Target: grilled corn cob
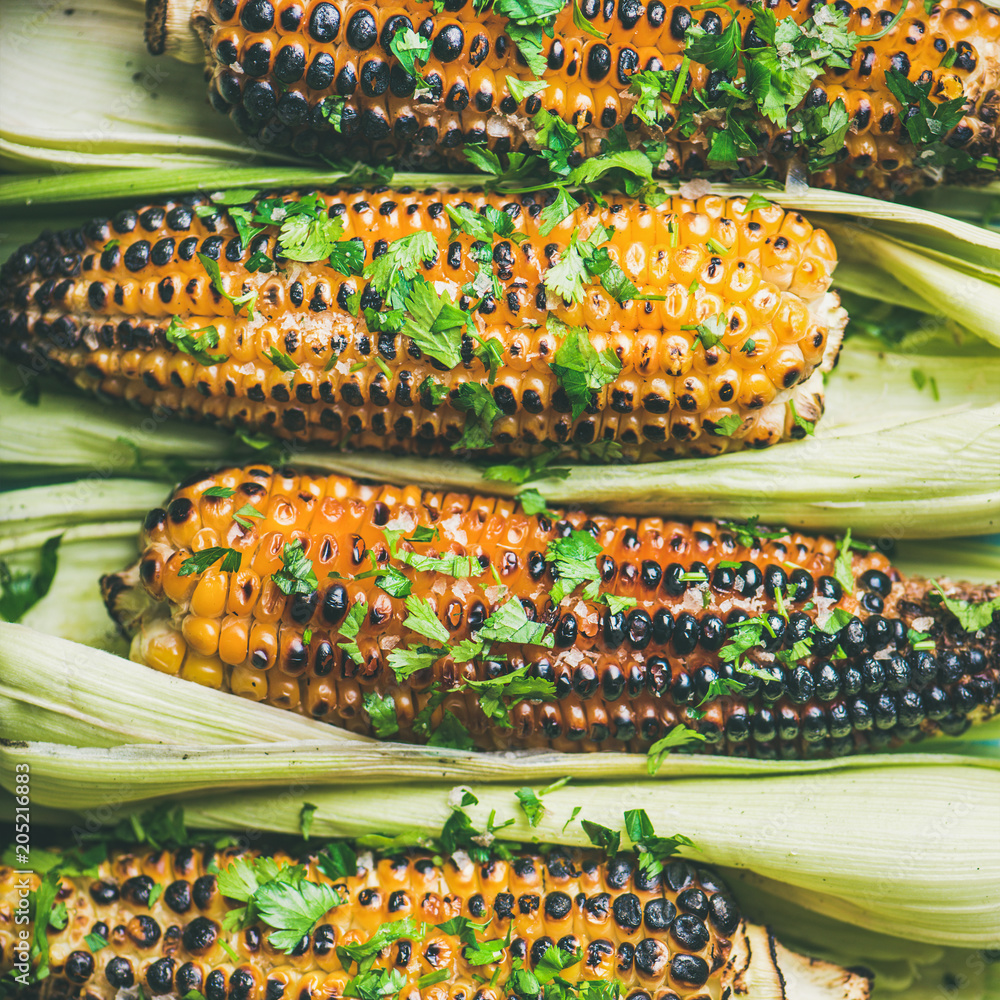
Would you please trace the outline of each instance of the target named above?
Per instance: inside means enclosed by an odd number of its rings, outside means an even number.
[[[682,66],[691,38],[702,31],[721,37],[734,14],[726,4],[707,10],[655,0],[574,0],[556,14],[548,38],[538,35],[544,66],[528,67],[502,5],[464,0],[396,6],[359,2],[280,3],[258,0],[158,0],[150,5],[146,39],[154,55],[166,50],[188,61],[207,61],[210,101],[259,144],[303,157],[363,154],[375,161],[396,153],[411,160],[433,150],[448,152],[470,144],[486,144],[499,153],[542,147],[538,115],[553,114],[578,130],[577,156],[595,155],[611,129],[621,124],[635,139],[665,140],[660,170],[667,176],[701,176],[710,167],[745,176],[762,170],[783,178],[812,116],[840,107],[846,135],[830,127],[817,133],[832,143],[811,160],[812,184],[880,194],[919,187],[938,179],[983,179],[996,174],[996,159],[973,167],[972,158],[997,156],[997,118],[1000,108],[1000,12],[981,3],[943,0],[928,9],[923,0],[910,0],[900,21],[898,0],[881,0],[857,8],[842,0],[829,8],[854,35],[846,44],[847,61],[827,60],[797,105],[798,121],[759,114],[749,124],[750,142],[737,157],[711,149],[713,128],[719,129],[728,102],[719,86],[733,79],[730,66],[700,63],[698,53]],[[809,45],[798,63],[781,64],[785,52],[757,21],[759,14],[747,3],[736,11],[744,54],[770,45],[775,49],[771,75],[809,67]],[[927,110],[911,92],[906,107],[886,82],[886,72],[926,89],[934,104],[959,99],[955,120],[941,133],[942,112]],[[653,116],[636,113],[635,73],[681,70],[682,81],[664,80]],[[801,23],[817,15],[817,6],[781,2],[766,6],[779,19]],[[426,45],[426,64],[414,76],[397,54],[403,37],[411,54]],[[938,126],[920,134],[910,115],[929,115]],[[520,4],[519,14],[544,5]]]
[[[97,877],[64,875],[57,896],[68,912],[64,929],[47,931],[52,974],[79,986],[82,1000],[110,1000],[139,985],[151,996],[184,996],[194,989],[210,1000],[310,1000],[344,995],[357,971],[337,954],[340,948],[368,943],[381,927],[385,942],[368,977],[397,976],[381,995],[434,1000],[492,999],[521,995],[510,976],[516,964],[535,971],[550,948],[580,957],[558,974],[569,984],[621,982],[621,995],[637,1000],[658,996],[683,1000],[716,1000],[728,996],[798,1000],[865,1000],[871,987],[867,976],[788,952],[763,928],[746,924],[721,880],[711,871],[676,860],[651,877],[626,853],[604,862],[596,854],[555,848],[543,857],[528,853],[475,865],[464,851],[437,863],[428,856],[414,855],[377,859],[361,853],[355,874],[331,880],[314,857],[272,856],[279,866],[303,864],[308,882],[335,888],[342,901],[321,915],[293,949],[275,948],[272,929],[260,920],[241,929],[225,930],[221,922],[237,903],[220,892],[216,874],[258,855],[236,849],[118,852],[100,866]],[[20,958],[14,922],[19,890],[37,890],[39,879],[0,866],[0,973]],[[443,923],[462,917],[478,943],[496,942],[494,961],[474,963],[467,937]],[[298,891],[285,884],[283,891],[292,899]],[[392,925],[406,919],[406,932]],[[356,987],[348,996],[367,996]]]
[[[159,670],[361,732],[413,740],[460,729],[466,746],[645,750],[680,724],[698,732],[710,752],[785,759],[879,748],[941,731],[954,734],[998,710],[998,621],[966,632],[925,580],[903,578],[878,551],[856,553],[833,539],[786,532],[758,534],[704,519],[690,524],[565,511],[529,516],[512,500],[359,483],[346,478],[250,466],[191,478],[145,520],[137,564],[101,581],[108,608],[132,641],[131,657]],[[1000,587],[949,587],[949,599],[996,600]]]
[[[304,440],[431,452],[470,445],[523,454],[555,444],[577,450],[614,441],[634,460],[766,445],[797,435],[822,413],[822,374],[835,360],[846,315],[828,289],[837,255],[828,237],[799,215],[772,205],[747,211],[745,200],[672,198],[656,208],[625,199],[604,209],[587,204],[544,236],[539,232],[543,201],[528,195],[506,199],[474,192],[383,190],[319,193],[309,214],[291,216],[309,195],[255,199],[247,209],[224,209],[198,196],[146,207],[42,239],[18,251],[0,271],[0,350],[24,364],[61,371],[85,388],[164,411]],[[444,290],[457,305],[464,332],[451,345],[424,320],[423,335],[385,330],[384,285],[336,270],[325,260],[290,260],[286,225],[275,220],[238,235],[233,216],[264,213],[314,227],[343,227],[335,247],[362,253],[367,271],[410,239],[428,240],[430,260],[413,264],[440,310]],[[624,276],[640,286],[623,304],[591,277],[567,298],[548,289],[563,263],[582,265],[581,249],[620,263]],[[607,374],[570,397],[560,349],[576,335],[611,361]],[[455,228],[451,215],[467,207],[480,214],[501,209],[516,230],[508,240],[495,233],[491,245]],[[468,391],[492,414],[469,416]],[[494,345],[498,366],[491,381],[485,344]],[[485,291],[468,291],[485,273]],[[471,424],[481,428],[475,441],[466,433]]]

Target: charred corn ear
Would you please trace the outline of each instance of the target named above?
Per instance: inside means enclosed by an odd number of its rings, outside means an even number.
[[[764,928],[746,924],[722,881],[712,871],[674,860],[659,874],[648,876],[628,853],[603,862],[592,853],[555,848],[545,855],[527,854],[475,864],[463,852],[440,864],[427,855],[359,856],[356,872],[332,879],[311,856],[301,860],[307,882],[324,887],[329,896],[318,904],[300,888],[278,881],[279,892],[313,917],[312,929],[292,947],[275,945],[275,930],[262,921],[224,930],[223,921],[238,903],[222,894],[218,880],[235,864],[251,863],[256,855],[236,850],[117,853],[100,866],[97,877],[65,876],[57,892],[69,916],[63,928],[47,932],[52,975],[79,987],[82,1000],[113,1000],[122,989],[141,987],[153,996],[199,994],[248,1000],[311,1000],[357,992],[359,971],[347,955],[382,932],[369,979],[393,977],[377,995],[443,1000],[474,997],[496,1000],[517,991],[505,988],[517,963],[530,970],[572,962],[558,974],[569,984],[602,983],[621,982],[621,996],[637,1000],[663,995],[681,1000],[741,996],[764,1000],[866,1000],[871,988],[867,976],[788,952]],[[0,973],[18,956],[14,916],[18,879],[11,868],[0,867],[0,938]],[[488,953],[478,964],[470,946],[474,938]],[[278,854],[269,860],[283,868],[297,860]]]
[[[545,236],[542,199],[383,189],[261,199],[229,212],[197,196],[125,212],[24,246],[0,272],[0,346],[9,357],[63,372],[85,388],[173,413],[310,441],[432,452],[472,446],[522,454],[554,444],[582,451],[615,443],[634,460],[765,446],[795,435],[822,413],[822,369],[833,365],[846,316],[828,289],[837,254],[829,239],[799,214],[770,205],[748,211],[745,199],[670,199],[655,208],[625,199],[606,208],[584,205]],[[386,253],[398,266],[376,274]],[[288,248],[297,231],[311,239]]]
[[[740,118],[718,88],[733,77],[736,45],[777,50],[766,72],[776,72],[781,51],[748,5],[738,11],[739,30],[708,56],[689,47],[697,32],[723,35],[733,15],[724,7],[705,11],[696,5],[585,0],[564,5],[542,43],[533,69],[519,50],[521,35],[494,5],[457,0],[442,9],[429,2],[398,8],[344,0],[307,6],[242,0],[159,0],[151,5],[146,37],[151,51],[207,63],[210,101],[243,131],[265,146],[306,158],[363,154],[374,161],[398,154],[407,162],[484,143],[499,153],[545,147],[539,131],[550,114],[579,130],[578,154],[597,155],[610,130],[618,125],[644,139],[663,141],[660,169],[667,176],[703,176],[707,167],[743,177],[762,169],[782,178],[794,157],[807,160],[814,184],[883,195],[948,177],[981,180],[996,174],[996,159],[977,169],[974,158],[996,157],[1000,75],[1000,13],[981,3],[944,0],[928,10],[923,0],[910,0],[897,24],[897,0],[844,8],[848,69],[832,58],[798,103],[797,122],[759,113]],[[918,102],[917,86],[937,104],[958,99],[958,110],[916,112],[933,116],[937,128],[922,132],[906,125]],[[718,123],[727,110],[747,136],[742,147],[723,152]],[[782,2],[769,8],[777,19],[803,22],[816,16],[817,7]],[[653,88],[650,109],[632,77],[643,72],[643,88]],[[816,132],[815,149],[802,144],[802,132]],[[734,124],[726,134],[730,145],[741,141]],[[411,65],[398,58],[405,37]],[[731,67],[720,55],[733,51]]]
[[[998,623],[966,632],[926,580],[903,578],[878,551],[853,552],[847,542],[796,533],[756,533],[717,522],[611,517],[571,510],[529,517],[513,500],[360,483],[346,478],[251,466],[193,478],[146,518],[136,565],[102,580],[108,607],[132,640],[132,658],[163,671],[361,732],[410,740],[449,739],[466,746],[644,750],[682,724],[701,736],[695,747],[719,753],[790,758],[878,749],[937,732],[956,734],[998,710]],[[952,587],[949,597],[981,602],[1000,598],[1000,587]]]

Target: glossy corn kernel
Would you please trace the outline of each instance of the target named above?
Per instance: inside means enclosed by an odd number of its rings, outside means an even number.
[[[745,212],[746,201],[708,195],[693,201],[675,197],[654,208],[626,199],[605,208],[583,205],[545,237],[539,231],[543,202],[530,195],[506,198],[480,193],[382,190],[323,193],[327,213],[344,219],[343,240],[360,239],[370,263],[394,241],[426,230],[435,236],[439,250],[422,275],[468,309],[473,302],[461,289],[478,274],[470,235],[453,233],[447,206],[506,210],[525,240],[495,240],[491,267],[503,293],[485,295],[473,320],[480,341],[498,340],[504,356],[490,390],[498,412],[491,426],[495,451],[527,453],[555,444],[578,452],[615,442],[629,459],[649,459],[766,446],[803,433],[795,417],[814,422],[822,413],[822,375],[834,362],[846,316],[829,288],[837,254],[827,235],[798,214],[770,205]],[[445,453],[462,437],[467,415],[455,406],[464,384],[488,386],[488,373],[468,332],[453,370],[424,354],[405,333],[371,333],[351,298],[378,310],[382,301],[365,278],[343,276],[324,261],[306,264],[279,258],[274,225],[243,246],[224,208],[198,217],[206,199],[190,198],[94,221],[82,229],[48,236],[14,254],[0,274],[0,349],[13,358],[61,371],[87,389],[175,414],[305,441]],[[569,303],[545,289],[546,273],[569,247],[575,230],[590,233],[600,223],[613,232],[605,247],[643,294],[663,297],[619,303],[597,283],[586,286],[583,302]],[[551,364],[566,333],[555,321],[586,329],[594,348],[615,353],[622,369],[577,417]],[[214,364],[181,350],[165,336],[174,319],[192,331],[212,326],[218,335]],[[221,298],[197,253],[217,259],[222,285],[231,297],[257,292],[254,319]],[[255,254],[278,256],[278,271],[247,270]],[[699,330],[708,322],[723,324],[717,342]],[[436,403],[428,379],[446,394]]]
[[[381,926],[409,918],[414,930],[391,941],[375,959],[374,969],[392,970],[404,980],[398,995],[416,1000],[502,1000],[515,961],[534,970],[551,947],[580,957],[559,974],[568,983],[620,980],[621,996],[641,1000],[658,995],[687,1000],[739,995],[780,982],[782,961],[824,973],[817,980],[838,984],[808,994],[816,1000],[866,1000],[869,978],[785,951],[763,928],[746,924],[722,881],[712,871],[675,859],[656,875],[644,873],[630,853],[603,862],[596,854],[555,847],[545,855],[523,853],[478,864],[459,854],[437,863],[427,855],[359,856],[357,872],[334,882],[319,870],[314,857],[273,856],[280,865],[304,863],[307,881],[336,887],[341,899],[288,954],[272,945],[270,929],[263,922],[227,932],[221,922],[237,903],[221,895],[214,870],[225,871],[233,861],[256,856],[242,851],[181,850],[113,854],[93,876],[64,877],[58,893],[69,917],[63,928],[48,931],[51,975],[78,988],[81,1000],[111,1000],[138,986],[149,996],[202,996],[248,1000],[313,1000],[341,996],[357,969],[342,965],[337,949],[366,942]],[[11,967],[17,930],[13,922],[19,879],[36,889],[39,879],[0,865],[0,973]],[[454,918],[475,922],[478,942],[508,940],[495,962],[471,966],[459,936],[439,926]],[[419,979],[433,976],[438,981],[420,988]],[[107,943],[96,950],[94,934]]]
[[[638,136],[668,140],[661,168],[667,176],[705,176],[709,143],[703,127],[681,140],[677,123],[684,94],[719,86],[718,74],[694,61],[688,66],[689,81],[676,104],[666,98],[655,130],[632,114],[631,76],[643,70],[677,70],[683,59],[687,33],[693,24],[720,35],[733,15],[723,6],[706,10],[696,5],[587,0],[565,6],[556,17],[552,36],[543,39],[545,89],[540,93],[512,93],[510,78],[523,84],[535,78],[507,33],[508,21],[487,5],[458,0],[441,7],[430,2],[393,6],[350,0],[310,4],[220,0],[201,5],[188,0],[159,0],[151,5],[146,38],[154,54],[168,49],[192,62],[206,59],[211,103],[259,143],[298,157],[363,155],[377,163],[392,155],[424,164],[437,153],[449,159],[466,144],[486,144],[499,153],[530,149],[535,140],[530,119],[541,111],[556,115],[580,130],[580,154],[595,155],[608,131],[619,124]],[[801,105],[815,110],[842,100],[851,124],[835,166],[812,175],[811,183],[876,194],[897,193],[941,178],[987,180],[997,169],[948,170],[923,164],[902,120],[900,104],[886,85],[885,74],[890,69],[921,85],[930,81],[934,102],[966,96],[966,113],[945,137],[949,147],[979,157],[996,156],[1000,107],[1000,12],[982,3],[943,0],[927,10],[924,0],[909,0],[904,17],[885,35],[866,43],[863,36],[878,34],[899,10],[898,0],[879,0],[862,6],[842,5],[849,29],[863,38],[852,54],[850,70],[831,69],[815,80]],[[735,175],[744,177],[763,169],[782,179],[797,151],[793,131],[761,118],[754,124],[762,137],[759,155],[743,159]],[[423,72],[430,88],[416,95],[416,82],[389,48],[396,34],[408,28],[434,41]],[[816,8],[781,0],[769,7],[778,19],[793,18],[801,24]],[[744,46],[754,45],[752,7],[743,4],[738,11]],[[596,37],[575,24],[580,14]]]
[[[681,723],[705,737],[695,750],[767,758],[797,758],[883,748],[940,732],[956,734],[1000,708],[1000,624],[967,633],[925,580],[904,578],[879,551],[851,551],[848,571],[837,539],[791,532],[767,538],[709,520],[614,517],[574,510],[528,516],[514,500],[359,483],[350,479],[253,466],[193,477],[145,520],[137,565],[102,581],[109,609],[132,639],[132,658],[162,669],[162,649],[184,644],[203,679],[208,648],[218,640],[216,686],[360,732],[381,734],[371,699],[385,699],[401,739],[422,740],[452,712],[482,748],[549,746],[560,750],[645,749]],[[172,599],[183,563],[194,554],[183,542],[199,524],[197,550],[229,547],[240,553],[240,571],[230,575],[228,611],[215,620],[192,614],[190,598]],[[499,635],[486,651],[460,659],[455,647],[476,637],[487,620],[513,600],[544,635],[533,644]],[[483,713],[480,684],[524,668],[527,677],[552,685],[509,705],[509,727]],[[553,601],[561,543],[593,539],[589,565],[599,592],[585,596],[579,587]],[[448,639],[429,640],[409,619],[412,609],[373,568],[387,574],[390,566],[404,575]],[[286,596],[274,577],[286,571],[285,546],[299,544],[317,582]],[[397,652],[431,645],[441,655],[402,679],[391,664]],[[725,655],[747,619],[766,620],[741,664]],[[958,585],[949,596],[976,602],[993,600],[1000,588]],[[469,556],[473,563],[447,572],[419,557]],[[433,540],[405,542],[386,532],[397,530],[438,534]],[[248,503],[263,516],[242,517],[247,528],[232,519]],[[205,495],[219,487],[226,497]]]

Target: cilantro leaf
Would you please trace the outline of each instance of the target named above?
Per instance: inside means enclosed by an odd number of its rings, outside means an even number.
[[[434,730],[428,739],[428,745],[438,747],[465,750],[476,750],[477,746],[466,727],[456,715],[447,709],[443,714],[442,721]]]
[[[364,707],[368,714],[374,731],[377,737],[382,738],[399,732],[399,727],[394,700],[390,694],[381,697],[377,692],[366,692],[363,696]]]
[[[57,535],[46,540],[41,547],[39,570],[35,573],[21,570],[12,571],[4,561],[0,560],[0,618],[9,622],[17,622],[36,604],[48,594],[55,576],[58,560],[58,551],[63,535]]]
[[[363,242],[356,237],[349,240],[336,243],[331,250],[328,260],[329,266],[337,272],[345,276],[361,275],[364,267],[365,249]]]
[[[416,81],[415,91],[418,96],[421,91],[431,90],[430,86],[420,72],[417,63],[426,64],[433,47],[433,40],[416,32],[410,27],[406,27],[394,33],[389,45],[390,52],[396,56],[405,72]]]
[[[516,494],[515,498],[520,504],[524,513],[530,516],[546,513],[548,510],[547,502],[544,496],[535,488],[529,488],[520,491]]]
[[[230,302],[234,311],[234,315],[238,316],[241,310],[246,306],[248,319],[252,320],[255,314],[254,309],[258,294],[255,289],[238,296],[232,296],[225,289],[219,265],[215,260],[200,251],[196,255],[210,278],[214,290],[223,298]]]
[[[581,328],[570,328],[557,349],[550,367],[556,375],[571,404],[573,420],[578,418],[591,403],[591,394],[615,380],[622,368],[620,361],[609,347],[599,353],[593,345],[587,332]]]
[[[574,530],[568,536],[552,541],[545,554],[546,560],[554,563],[558,577],[550,593],[553,603],[557,605],[569,594],[573,593],[579,586],[584,585],[583,597],[588,600],[596,600],[602,578],[596,561],[602,550],[602,545],[587,532]]]
[[[332,218],[327,215],[325,203],[320,196],[315,196],[312,206],[307,208],[305,198],[297,203],[303,210],[290,215],[282,222],[278,239],[278,248],[281,255],[291,260],[301,262],[316,262],[330,257],[344,231],[344,221],[340,215]]]
[[[430,283],[422,280],[414,283],[412,290],[404,301],[409,314],[401,330],[423,352],[452,370],[461,363],[461,347],[462,333],[470,319],[469,314],[456,306],[447,294],[438,294]]]
[[[282,556],[283,568],[272,574],[272,580],[282,593],[289,595],[297,593],[308,594],[318,589],[318,581],[313,570],[313,563],[305,555],[302,541],[298,539],[291,543],[285,543]]]
[[[358,1000],[380,1000],[384,998],[397,996],[406,984],[406,980],[399,969],[394,968],[390,971],[383,968],[375,968],[361,972],[346,983],[343,990],[343,996],[354,998]]]
[[[299,370],[299,365],[287,354],[275,347],[271,347],[263,351],[264,356],[276,366],[282,372],[290,372]]]
[[[314,817],[317,810],[318,806],[308,802],[303,804],[299,816],[299,822],[300,834],[303,840],[308,840],[310,833]]]
[[[643,808],[625,811],[625,823],[626,833],[639,850],[639,868],[649,876],[655,876],[663,870],[663,862],[677,853],[681,846],[694,847],[690,839],[681,835],[665,838],[656,836],[650,819]]]
[[[544,237],[549,235],[555,227],[560,224],[580,207],[579,203],[565,188],[560,186],[557,190],[556,197],[553,202],[545,207],[539,216],[539,234]]]
[[[720,436],[731,437],[742,426],[743,418],[739,415],[734,413],[725,415],[717,420],[708,428],[713,435]]]
[[[404,626],[431,640],[442,643],[447,643],[451,635],[438,618],[437,614],[426,599],[412,595],[406,598],[405,604],[409,613],[404,622]]]
[[[328,844],[316,857],[316,865],[322,873],[335,882],[345,878],[352,877],[357,874],[357,858],[355,853],[347,843],[341,842],[337,842]]]
[[[424,929],[413,917],[409,916],[398,920],[384,922],[364,941],[337,947],[337,955],[346,970],[352,962],[360,965],[368,959],[376,957],[389,945],[397,940],[423,937]]]
[[[543,92],[548,88],[549,84],[544,81],[536,79],[523,81],[516,77],[507,74],[506,82],[509,93],[519,104],[524,102],[526,98]]]
[[[359,647],[356,641],[362,623],[367,613],[367,603],[363,599],[351,605],[345,618],[339,627],[339,634],[350,641],[338,644],[340,649],[344,650],[354,663],[362,665],[362,658]]]
[[[475,634],[478,640],[488,640],[525,645],[536,645],[552,648],[554,644],[554,637],[546,634],[546,626],[542,623],[530,621],[520,600],[516,598],[511,598],[502,605],[486,620]]]
[[[210,354],[207,349],[217,347],[220,338],[217,328],[211,325],[195,330],[190,330],[184,326],[177,316],[172,316],[168,327],[164,332],[165,340],[179,351],[194,357],[200,364],[209,366],[225,362],[228,358],[223,354]]]
[[[446,650],[422,645],[415,648],[402,648],[398,647],[389,653],[387,661],[399,682],[403,682],[415,673],[428,668],[445,654]]]
[[[550,681],[525,676],[530,665],[526,664],[516,670],[498,678],[479,681],[465,681],[466,685],[476,691],[479,705],[485,716],[494,723],[502,727],[510,727],[509,706],[525,699],[549,699],[555,696],[555,684]]]
[[[1000,597],[986,602],[976,603],[948,597],[937,581],[931,582],[940,595],[943,604],[958,620],[963,629],[968,632],[976,632],[989,626],[992,622],[994,615],[1000,612]]]
[[[492,394],[486,387],[474,382],[463,382],[452,399],[452,406],[466,414],[464,430],[461,438],[452,446],[453,450],[465,449],[478,450],[489,448],[493,446],[492,430],[494,422],[500,414],[500,410]]]
[[[438,253],[437,240],[431,232],[423,230],[390,242],[384,254],[369,263],[364,270],[364,277],[370,281],[373,287],[384,298],[389,291],[401,278],[411,280],[416,276],[423,262],[433,259]]]
[[[851,529],[849,528],[838,546],[838,554],[834,563],[834,577],[842,587],[845,593],[854,593],[855,583],[852,567],[851,544]]]
[[[248,518],[262,519],[266,516],[251,505],[252,504],[248,503],[242,506],[233,516],[234,521],[243,527],[248,529],[252,526],[252,522]]]
[[[614,856],[620,849],[621,836],[620,832],[609,828],[595,822],[584,819],[580,823],[592,844],[605,850],[608,857]]]
[[[654,743],[647,752],[647,770],[650,775],[655,774],[659,769],[666,755],[673,749],[685,746],[690,743],[701,742],[705,740],[704,736],[682,724],[677,724],[662,738]]]
[[[202,573],[215,563],[222,559],[221,570],[225,572],[238,572],[241,562],[241,553],[233,549],[213,546],[195,553],[182,562],[178,575],[183,576]]]

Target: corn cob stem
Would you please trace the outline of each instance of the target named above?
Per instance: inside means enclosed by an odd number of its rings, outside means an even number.
[[[219,875],[258,856],[235,848],[216,853],[183,849],[173,852],[117,853],[100,866],[97,879],[66,875],[56,897],[67,906],[65,930],[48,932],[50,963],[56,975],[82,987],[85,1000],[112,1000],[120,990],[142,985],[154,995],[197,990],[213,1000],[275,1000],[282,997],[298,1000],[343,994],[354,974],[351,962],[341,958],[338,949],[365,944],[381,928],[401,934],[376,953],[375,976],[396,973],[399,995],[429,1000],[474,996],[493,1000],[505,994],[489,978],[507,979],[516,959],[536,971],[545,955],[578,954],[578,960],[559,973],[569,984],[621,980],[624,995],[639,1000],[665,989],[680,1000],[736,995],[793,1000],[865,1000],[871,991],[868,977],[787,952],[763,928],[746,925],[734,900],[714,873],[674,860],[659,875],[643,872],[628,853],[602,863],[594,853],[554,849],[544,857],[521,853],[508,862],[493,858],[478,866],[462,851],[441,864],[421,855],[377,859],[360,853],[356,873],[330,878],[312,856],[303,860],[307,882],[334,889],[340,899],[291,950],[274,945],[274,931],[262,922],[227,931],[222,922],[236,904],[219,890]],[[0,917],[0,972],[13,961],[14,871],[0,866]],[[473,940],[498,943],[496,960],[477,965],[452,928],[440,926],[457,918],[476,923]],[[95,954],[88,933],[109,942]],[[280,853],[273,858],[281,868],[296,862]],[[439,983],[420,987],[420,977],[433,977]]]
[[[459,720],[479,747],[548,746],[558,749],[646,749],[678,726],[694,728],[713,751],[789,758],[876,748],[941,731],[954,735],[997,711],[997,624],[966,633],[923,579],[906,580],[878,552],[855,553],[843,542],[793,533],[769,539],[704,520],[690,524],[563,511],[529,517],[512,501],[362,484],[337,476],[319,477],[255,466],[194,478],[146,518],[138,564],[101,582],[109,608],[132,641],[132,657],[159,670],[361,731],[413,739]],[[524,674],[530,689],[511,700],[509,717],[484,706],[483,697],[501,698],[510,673]],[[289,593],[289,546],[299,547],[312,575]],[[947,586],[950,598],[994,601],[1000,588]],[[212,567],[195,573],[197,552],[215,553]],[[226,549],[239,554],[237,570],[220,568]],[[750,660],[726,653],[740,641]],[[480,633],[495,641],[476,647]]]

